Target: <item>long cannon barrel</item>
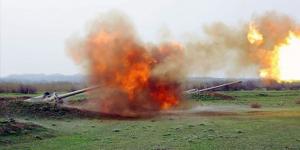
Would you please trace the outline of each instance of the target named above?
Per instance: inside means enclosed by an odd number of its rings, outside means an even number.
[[[82,93],[96,89],[100,87],[101,86],[92,86],[94,87],[90,87],[83,89],[71,92],[63,94],[56,96],[60,99],[62,99],[72,96]]]
[[[242,83],[242,81],[235,81],[233,82],[227,83],[211,87],[202,89],[198,90],[200,89],[191,89],[184,92],[184,93],[189,94],[191,94],[203,92],[213,90],[221,87],[237,84]]]

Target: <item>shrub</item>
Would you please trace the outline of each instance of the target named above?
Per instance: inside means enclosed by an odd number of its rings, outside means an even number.
[[[29,94],[35,94],[37,91],[38,90],[34,87],[29,85],[25,85],[21,84],[17,90],[18,93]]]
[[[259,103],[255,102],[256,103],[251,103],[250,106],[252,108],[261,108],[261,105]]]

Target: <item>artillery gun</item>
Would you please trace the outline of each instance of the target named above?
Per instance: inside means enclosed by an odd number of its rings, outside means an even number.
[[[58,94],[55,92],[52,93],[46,92],[42,95],[35,97],[24,100],[26,102],[30,102],[35,103],[39,102],[54,103],[60,104],[64,103],[65,99],[66,98],[72,96],[89,91],[95,90],[96,89],[100,87],[98,86],[92,86],[94,87],[90,87],[78,90],[63,94]]]
[[[223,84],[222,84],[215,86],[202,89],[192,89],[184,91],[184,94],[199,94],[199,93],[213,90],[223,87],[232,85],[237,84],[239,84],[243,82],[241,81],[233,81],[235,82],[231,82]]]

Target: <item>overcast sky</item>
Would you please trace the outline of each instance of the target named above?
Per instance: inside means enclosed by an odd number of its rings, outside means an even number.
[[[97,16],[97,14],[106,12],[113,9],[122,11],[129,16],[141,38],[145,41],[156,41],[159,31],[163,28],[167,28],[172,32],[174,36],[179,37],[183,34],[193,32],[200,33],[202,25],[212,23],[217,21],[221,21],[231,25],[235,25],[244,20],[249,20],[253,15],[272,10],[287,14],[299,22],[300,18],[299,12],[300,0],[147,0],[149,1],[141,0],[0,0],[1,4],[0,29],[1,40],[0,59],[0,76],[6,76],[10,74],[39,73],[52,74],[52,73],[73,74],[81,72],[78,68],[67,55],[64,49],[66,39],[76,33],[83,33],[86,29],[87,23]]]

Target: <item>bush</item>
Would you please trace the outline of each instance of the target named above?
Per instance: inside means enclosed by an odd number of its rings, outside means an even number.
[[[261,108],[261,105],[259,103],[255,102],[256,103],[251,103],[250,106],[252,108]]]
[[[28,85],[24,85],[22,84],[18,87],[17,92],[17,93],[30,94],[34,94],[38,91],[37,90],[35,87]]]

